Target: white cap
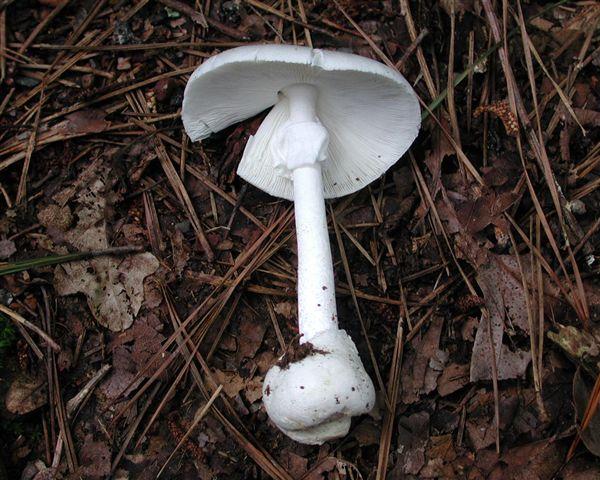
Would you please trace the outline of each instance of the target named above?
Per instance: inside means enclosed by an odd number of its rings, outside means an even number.
[[[420,123],[420,110],[416,95],[410,85],[401,74],[379,62],[352,54],[287,45],[250,45],[229,50],[208,59],[193,73],[186,86],[183,103],[182,118],[186,131],[193,141],[201,140],[220,130],[272,107],[255,135],[248,142],[237,172],[242,178],[269,194],[291,200],[293,196],[292,179],[275,172],[270,143],[278,129],[289,119],[288,99],[278,94],[283,88],[300,83],[315,85],[318,92],[316,111],[319,120],[329,133],[327,160],[322,165],[325,198],[334,198],[355,192],[378,178],[404,154],[418,134]]]

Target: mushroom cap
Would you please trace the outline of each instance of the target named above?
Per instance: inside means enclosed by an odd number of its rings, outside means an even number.
[[[321,444],[326,441],[346,435],[350,427],[351,417],[369,412],[373,408],[375,401],[375,391],[371,380],[365,370],[354,343],[344,330],[333,329],[323,331],[310,339],[310,343],[317,349],[327,353],[314,353],[283,368],[274,365],[268,372],[263,383],[263,402],[270,418],[280,430],[294,440],[309,444]]]
[[[318,92],[316,115],[329,134],[327,159],[322,165],[325,198],[334,198],[355,192],[379,177],[404,154],[417,136],[420,125],[420,108],[413,89],[403,76],[380,62],[353,54],[288,45],[251,45],[231,49],[210,58],[194,71],[187,84],[183,100],[182,117],[186,131],[193,141],[201,140],[233,124],[253,116],[273,106],[255,135],[249,139],[237,173],[247,181],[269,194],[291,200],[293,196],[292,180],[286,176],[276,174],[270,142],[278,130],[289,118],[288,98],[278,93],[290,85],[304,83],[314,85]]]

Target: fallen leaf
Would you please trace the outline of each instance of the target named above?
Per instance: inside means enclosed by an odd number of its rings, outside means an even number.
[[[366,419],[359,424],[351,433],[358,442],[361,447],[366,446],[379,444],[381,432],[379,427],[370,419]]]
[[[558,332],[549,331],[547,334],[548,338],[555,343],[574,361],[580,364],[589,373],[594,376],[600,372],[600,346],[595,336],[590,333],[572,326],[565,326],[558,324]]]
[[[281,458],[281,465],[285,468],[287,472],[291,474],[293,478],[300,478],[306,473],[308,465],[308,459],[305,458],[293,452],[287,450],[282,453]]]
[[[496,426],[493,423],[484,418],[479,418],[475,420],[467,420],[466,427],[467,434],[472,445],[475,450],[480,450],[492,445],[495,441]]]
[[[121,258],[105,256],[82,262],[74,262],[57,266],[55,270],[54,285],[58,294],[63,296],[83,292],[87,297],[89,306],[96,320],[102,325],[114,331],[120,331],[130,327],[144,300],[144,279],[158,269],[160,262],[150,253],[143,253]],[[94,251],[107,249],[109,245],[106,222],[107,194],[109,179],[109,169],[99,164],[95,176],[86,187],[78,192],[76,200],[78,205],[75,211],[78,221],[73,228],[64,233],[64,240],[79,251]]]
[[[467,200],[456,207],[457,218],[468,233],[473,234],[481,231],[490,224],[497,225],[507,232],[508,226],[502,214],[514,203],[518,197],[514,192],[498,193],[492,190],[487,190],[485,194],[473,200]]]
[[[326,478],[324,474],[330,473],[337,467],[338,463],[338,459],[334,457],[326,457],[325,459],[319,460],[316,467],[312,467],[307,475],[303,478],[306,480],[322,480]]]
[[[223,391],[231,398],[235,397],[244,389],[245,383],[244,379],[240,375],[235,372],[224,371],[216,369],[213,372],[216,382],[223,385]]]
[[[171,235],[171,240],[173,255],[173,268],[176,274],[180,276],[185,268],[190,257],[191,253],[191,249],[187,243],[182,232],[178,229],[176,227]]]
[[[108,350],[112,352],[113,362],[113,369],[101,386],[102,393],[109,399],[115,399],[137,387],[143,378],[138,379],[134,384],[131,383],[140,372],[144,369],[144,378],[150,378],[160,366],[161,362],[155,361],[153,365],[149,363],[160,350],[165,337],[160,331],[163,326],[160,320],[156,315],[150,313],[136,319],[132,327],[118,335],[108,346]],[[162,354],[161,361],[165,361],[167,353]]]
[[[419,399],[420,395],[428,393],[435,388],[435,381],[441,373],[441,370],[434,370],[430,365],[431,359],[436,357],[443,323],[443,317],[436,316],[432,321],[427,331],[422,337],[414,337],[410,344],[412,348],[405,355],[402,368],[402,401],[407,404],[414,403]]]
[[[7,259],[14,254],[17,250],[15,245],[13,241],[9,240],[0,240],[0,259],[5,260],[3,259]]]
[[[501,478],[509,480],[525,480],[538,479],[543,480],[556,478],[556,473],[560,468],[563,463],[564,457],[563,448],[558,446],[553,440],[542,440],[513,448],[504,453],[501,458],[502,463],[506,466],[502,476],[492,478]]]
[[[477,275],[477,281],[483,293],[486,309],[489,314],[489,319],[485,314],[481,316],[472,351],[470,377],[471,381],[488,380],[492,378],[492,348],[490,344],[490,328],[497,369],[498,379],[509,379],[523,377],[530,360],[530,353],[522,350],[511,351],[503,343],[505,319],[528,334],[528,323],[525,296],[516,259],[512,256],[490,254],[488,264],[480,268]]]
[[[469,383],[469,370],[470,368],[468,364],[463,365],[452,363],[446,367],[438,380],[438,384],[437,388],[439,393],[442,397],[449,395],[459,390]]]
[[[82,472],[85,476],[85,478],[94,479],[106,478],[111,472],[111,452],[109,447],[106,443],[98,441],[93,441],[92,436],[87,436],[84,441],[84,443],[80,453],[80,460],[82,467]]]
[[[565,467],[561,473],[563,480],[598,480],[600,477],[600,465],[591,462],[583,456],[573,458]]]
[[[398,450],[399,454],[397,463],[402,466],[402,474],[417,475],[421,469],[425,464],[425,450],[429,437],[429,425],[430,417],[427,412],[419,412],[406,416],[400,416],[398,423]]]
[[[106,120],[106,111],[90,109],[88,110],[80,110],[72,113],[66,116],[64,121],[58,124],[53,128],[56,130],[71,134],[98,133],[102,132],[110,126],[110,122]]]
[[[297,312],[296,304],[291,302],[281,302],[274,304],[273,308],[276,313],[282,316],[288,320],[292,320],[296,318]]]
[[[238,341],[239,347],[237,353],[238,358],[253,358],[261,345],[266,331],[266,325],[257,319],[249,316],[244,316],[241,321],[240,330],[240,337],[244,341]]]
[[[121,331],[131,326],[143,302],[143,280],[157,270],[159,266],[158,260],[150,253],[141,253],[122,259],[106,257],[99,258],[85,262],[77,262],[58,266],[55,272],[54,284],[58,294],[63,296],[78,293],[84,293],[88,299],[88,304],[93,315],[100,324],[114,331]]]
[[[24,375],[20,375],[12,381],[5,398],[5,404],[8,411],[14,414],[23,415],[31,412],[46,404],[47,400],[47,391],[46,382],[41,378],[36,378]]]
[[[40,224],[47,228],[55,229],[63,232],[67,231],[73,220],[73,217],[70,208],[67,206],[62,206],[54,204],[50,204],[38,211],[37,216]]]
[[[591,386],[587,384],[586,380],[583,375],[581,369],[577,369],[573,381],[573,400],[578,418],[580,421],[583,417],[592,394],[592,390]],[[587,428],[580,432],[581,440],[589,451],[595,455],[600,457],[600,416],[597,411],[592,417]]]
[[[247,401],[251,404],[257,401],[262,398],[262,388],[263,382],[262,378],[255,377],[245,383],[244,390],[244,395]]]

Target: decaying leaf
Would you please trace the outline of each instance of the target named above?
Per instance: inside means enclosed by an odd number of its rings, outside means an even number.
[[[240,391],[244,390],[245,381],[240,375],[235,372],[224,371],[220,370],[216,370],[213,372],[216,382],[223,385],[223,390],[227,395],[228,397],[232,398],[238,395]]]
[[[438,349],[443,323],[443,317],[435,316],[427,332],[421,337],[415,337],[410,344],[412,348],[405,355],[402,367],[402,401],[407,404],[413,403],[419,400],[420,395],[429,393],[436,388],[436,381],[442,370],[439,365],[439,349]]]
[[[110,122],[105,119],[106,113],[100,110],[88,109],[90,110],[80,110],[67,115],[65,120],[54,127],[55,130],[73,134],[94,133],[98,133],[103,131],[110,126]]]
[[[96,479],[106,478],[110,473],[111,469],[111,454],[109,446],[106,443],[98,441],[93,441],[92,437],[88,436],[85,440],[81,453],[82,472],[84,473],[85,478]]]
[[[289,451],[284,451],[281,457],[281,463],[288,473],[289,473],[295,478],[300,478],[306,473],[308,465],[308,459],[305,458],[293,452]]]
[[[266,325],[254,317],[246,316],[241,320],[240,331],[240,338],[243,338],[244,342],[238,342],[239,346],[237,353],[238,358],[253,358],[261,345],[266,331]]]
[[[157,270],[159,265],[158,260],[150,253],[142,253],[122,259],[106,257],[96,259],[85,262],[79,262],[58,266],[55,272],[55,287],[59,295],[68,295],[78,293],[84,293],[87,297],[91,312],[100,324],[114,331],[120,331],[130,327],[142,304],[144,291],[143,280]]]
[[[13,241],[11,240],[0,240],[0,260],[3,260],[7,259],[17,251],[16,247]]]
[[[398,423],[398,440],[400,456],[398,462],[402,474],[417,475],[425,464],[425,448],[430,435],[429,433],[430,415],[426,412],[420,412],[407,416],[401,416]]]
[[[581,370],[582,369],[578,369],[573,380],[573,399],[578,419],[581,420],[584,416],[586,409],[592,393],[592,389],[586,380]],[[592,417],[586,429],[580,432],[581,440],[589,451],[595,455],[600,457],[600,413],[597,411]]]
[[[572,359],[580,364],[586,371],[592,375],[597,375],[600,370],[600,345],[595,336],[590,333],[572,326],[565,326],[558,324],[558,332],[549,331],[547,334],[548,338],[555,343]]]
[[[451,394],[459,390],[469,383],[469,365],[462,365],[454,363],[447,365],[438,381],[438,392],[443,397]]]
[[[142,304],[144,297],[144,279],[159,268],[159,261],[150,253],[143,253],[124,258],[102,257],[82,262],[75,262],[58,266],[55,270],[54,284],[58,295],[68,295],[83,292],[87,297],[92,314],[100,324],[114,331],[120,331],[130,327]],[[64,241],[79,251],[103,250],[109,247],[105,214],[107,207],[107,187],[109,172],[108,168],[99,165],[95,177],[77,193],[77,208],[74,212],[78,219],[77,225],[63,234]]]
[[[294,320],[297,316],[297,312],[296,303],[285,301],[274,304],[274,310],[277,314],[281,315],[288,320]]]
[[[9,388],[5,398],[5,404],[8,411],[14,414],[24,415],[37,409],[46,404],[47,398],[46,383],[43,378],[38,378],[22,375],[14,379]]]
[[[160,349],[165,336],[160,332],[162,324],[156,315],[150,313],[143,316],[138,317],[131,328],[118,335],[108,347],[112,351],[113,363],[113,368],[108,376],[101,385],[100,389],[103,395],[109,399],[115,399],[138,386],[142,378],[131,384],[142,370],[146,378],[152,376],[160,366],[160,361],[151,362]],[[165,353],[162,357],[162,361],[166,361],[169,354]]]
[[[476,335],[472,353],[470,377],[471,381],[488,380],[492,378],[492,342],[499,380],[523,377],[530,359],[530,353],[522,350],[512,351],[502,342],[505,331],[505,321],[527,333],[528,329],[527,310],[524,292],[516,259],[511,256],[490,254],[488,264],[480,268],[477,275],[477,281],[483,293],[486,311],[481,317]]]

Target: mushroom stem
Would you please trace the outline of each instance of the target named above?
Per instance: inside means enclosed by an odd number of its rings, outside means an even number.
[[[317,90],[311,85],[297,84],[284,89],[282,93],[289,106],[289,119],[275,136],[272,146],[277,168],[281,174],[291,177],[293,181],[298,258],[298,299],[300,343],[310,342],[313,348],[312,352],[303,358],[297,359],[285,367],[273,366],[266,375],[263,387],[263,400],[269,417],[287,435],[301,443],[316,444],[343,436],[349,431],[352,417],[368,412],[374,406],[375,396],[373,385],[365,370],[353,341],[345,331],[338,328],[333,267],[327,225],[321,164],[326,158],[328,134],[316,115]]]
[[[293,173],[296,230],[298,258],[298,278],[297,282],[299,331],[302,336],[301,342],[309,341],[316,334],[326,330],[337,328],[337,316],[332,258],[328,233],[323,192],[321,167],[318,162],[313,165],[297,168]]]
[[[290,115],[288,125],[283,135],[287,135],[286,167],[291,170],[293,182],[298,259],[298,278],[297,282],[299,331],[302,343],[309,341],[315,335],[323,331],[338,328],[332,257],[326,219],[321,163],[324,160],[328,137],[326,130],[321,126],[316,113],[317,91],[314,86],[307,84],[297,84],[287,87],[283,92],[289,103]]]

